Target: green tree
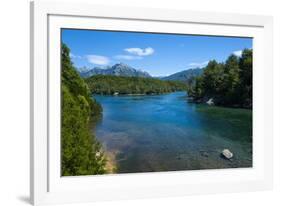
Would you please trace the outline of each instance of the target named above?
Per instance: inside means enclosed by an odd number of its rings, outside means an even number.
[[[242,55],[239,62],[240,72],[240,90],[242,102],[246,107],[252,107],[252,86],[253,76],[252,72],[253,56],[252,52],[253,53],[252,49],[245,49],[244,51],[243,49]]]
[[[202,87],[203,95],[207,98],[218,96],[221,86],[222,82],[223,70],[223,64],[220,64],[218,63],[214,60],[213,60],[209,62],[204,71],[202,77]]]
[[[62,176],[86,175],[101,174],[105,173],[105,158],[101,150],[101,145],[95,138],[90,131],[89,124],[90,118],[101,114],[102,108],[96,101],[92,99],[87,85],[77,72],[73,66],[69,56],[70,50],[65,44],[62,44],[62,71],[61,75],[62,79],[62,122],[61,133],[62,155],[61,153],[62,161]]]
[[[238,100],[240,99],[239,94],[238,87],[240,83],[239,74],[240,70],[239,65],[239,59],[238,57],[234,55],[230,55],[226,61],[224,67],[224,71],[222,83],[222,89],[220,93],[221,104],[237,104],[241,101]]]
[[[234,55],[230,55],[224,63],[218,63],[214,60],[209,62],[207,66],[205,67],[202,75],[196,78],[191,82],[189,83],[187,88],[188,94],[191,97],[197,102],[204,102],[210,98],[214,98],[215,104],[225,106],[245,107],[250,108],[252,107],[252,49],[246,49],[242,51],[242,56],[238,57]]]

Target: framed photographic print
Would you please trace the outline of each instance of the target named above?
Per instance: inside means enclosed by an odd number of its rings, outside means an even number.
[[[31,166],[31,198],[34,205],[44,204],[171,196],[225,192],[236,192],[271,189],[272,183],[272,18],[265,16],[226,14],[215,13],[115,7],[87,4],[63,3],[45,1],[31,2]]]

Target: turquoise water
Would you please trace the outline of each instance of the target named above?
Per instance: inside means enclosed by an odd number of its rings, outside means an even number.
[[[252,167],[252,111],[250,110],[218,107],[199,104],[188,103],[185,92],[177,92],[162,95],[138,96],[105,96],[95,95],[96,100],[101,103],[103,110],[103,116],[101,120],[93,126],[93,131],[96,135],[97,139],[101,142],[105,151],[114,155],[118,173],[187,170],[227,168],[248,167]],[[221,157],[221,151],[227,147],[235,155],[231,161]]]

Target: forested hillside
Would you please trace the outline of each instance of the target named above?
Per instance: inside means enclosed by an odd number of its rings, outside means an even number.
[[[171,92],[178,91],[186,90],[186,86],[184,83],[176,81],[165,81],[151,78],[133,77],[115,76],[103,75],[96,75],[86,79],[86,81],[89,87],[91,92],[97,94],[109,95],[118,94],[159,94]]]
[[[180,81],[185,83],[189,83],[190,81],[203,73],[203,69],[201,68],[193,68],[189,69],[175,73],[171,75],[164,77],[160,78],[163,80],[178,81]]]
[[[69,56],[70,50],[64,43],[62,46],[62,75],[61,73],[62,81],[62,115],[61,140],[62,152],[61,156],[62,160],[62,176],[86,175],[101,174],[105,173],[105,159],[103,154],[101,151],[101,146],[90,132],[89,123],[91,117],[95,117],[101,114],[102,110],[101,106],[90,97],[90,92],[87,85],[77,72],[73,66]]]
[[[212,98],[213,102],[217,105],[236,107],[251,108],[252,106],[252,49],[244,49],[240,58],[234,55],[230,55],[227,60],[223,63],[219,63],[214,60],[209,62],[204,71],[202,75],[196,78],[194,83],[188,87],[188,95],[193,98],[194,101],[199,102],[204,102]]]

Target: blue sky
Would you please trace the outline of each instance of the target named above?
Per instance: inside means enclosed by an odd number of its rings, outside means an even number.
[[[252,48],[252,38],[246,38],[190,35],[160,34],[125,32],[115,32],[91,30],[62,29],[62,41],[67,44],[71,51],[71,58],[76,68],[85,67],[92,68],[96,66],[103,67],[110,66],[121,62],[141,70],[146,71],[153,76],[166,76],[184,70],[191,68],[202,67],[206,65],[208,61],[214,59],[220,62],[225,61],[228,56],[233,53],[240,55],[242,49],[248,48]]]

